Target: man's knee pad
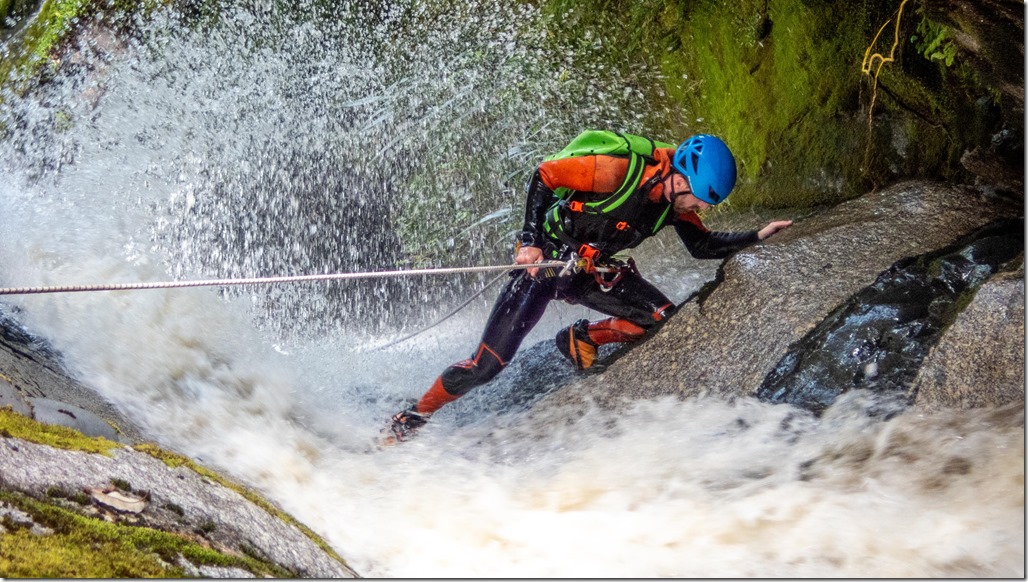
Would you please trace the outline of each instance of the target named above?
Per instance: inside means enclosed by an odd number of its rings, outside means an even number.
[[[595,322],[588,325],[588,337],[595,345],[602,345],[617,342],[631,342],[640,338],[645,334],[646,328],[626,319],[620,318],[611,318]]]
[[[502,371],[506,364],[490,349],[483,343],[474,357],[457,363],[445,369],[440,378],[444,389],[452,395],[462,395],[474,388],[489,381]]]

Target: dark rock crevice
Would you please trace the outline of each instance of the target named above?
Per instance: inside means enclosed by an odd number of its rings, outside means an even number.
[[[906,394],[928,352],[971,300],[979,287],[991,276],[1022,255],[1024,246],[1023,221],[1004,220],[990,225],[942,249],[896,262],[874,282],[838,307],[801,340],[793,345],[763,382],[756,394],[760,399],[775,403],[791,403],[820,413],[841,394],[849,390],[864,389],[881,393]]]

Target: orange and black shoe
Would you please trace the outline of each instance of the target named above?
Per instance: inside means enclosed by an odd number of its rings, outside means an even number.
[[[392,417],[388,432],[385,444],[392,444],[396,442],[403,442],[409,440],[415,436],[417,431],[427,423],[428,417],[413,410],[408,409],[400,412]]]
[[[558,350],[580,370],[585,370],[591,367],[596,359],[598,345],[589,338],[588,329],[588,320],[582,318],[569,327],[558,332],[555,339]]]

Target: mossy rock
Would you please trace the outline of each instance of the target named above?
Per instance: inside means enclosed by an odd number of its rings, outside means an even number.
[[[553,17],[555,34],[573,37],[594,34],[609,48],[611,64],[644,62],[661,67],[665,84],[644,89],[650,102],[669,101],[669,118],[657,122],[668,130],[665,140],[705,131],[722,135],[738,158],[741,182],[729,203],[739,208],[809,206],[847,200],[865,191],[914,177],[969,183],[975,179],[960,160],[964,151],[989,147],[994,136],[1003,131],[1022,132],[1023,94],[1011,97],[1008,87],[1023,85],[1023,2],[908,2],[885,0],[857,3],[792,0],[699,0],[648,0],[627,6],[602,0],[550,0],[543,5]],[[983,48],[976,53],[953,39],[980,39]],[[1017,165],[1023,148],[1004,157]],[[864,69],[861,58],[869,58],[874,66]]]
[[[225,575],[236,577],[289,577],[289,573],[281,568],[246,556],[230,555],[175,534],[151,529],[109,522],[99,518],[85,517],[65,508],[18,493],[0,491],[0,503],[18,509],[31,517],[31,522],[9,522],[5,524],[6,535],[0,536],[0,575],[7,577],[82,578],[128,578],[179,577],[202,574],[201,567],[211,567],[222,570]]]
[[[175,576],[340,577],[355,576],[339,555],[312,531],[256,493],[183,457],[149,443],[132,448],[97,437],[86,437],[69,428],[42,424],[7,410],[0,410],[0,471],[5,477],[0,489],[0,504],[32,516],[22,527],[15,523],[4,523],[8,535],[0,537],[0,576],[31,577],[130,577]],[[142,501],[128,509],[104,503],[113,491]]]

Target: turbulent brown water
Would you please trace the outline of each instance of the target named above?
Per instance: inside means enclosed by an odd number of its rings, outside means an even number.
[[[488,277],[451,281],[297,286],[220,291],[205,289],[13,297],[23,322],[55,343],[74,372],[166,444],[257,487],[327,539],[363,575],[409,577],[921,577],[1024,576],[1024,419],[1022,409],[868,415],[883,404],[861,390],[838,399],[820,418],[793,407],[749,400],[649,400],[618,416],[599,410],[560,411],[541,425],[475,398],[440,413],[419,439],[401,447],[371,453],[367,445],[397,407],[422,392],[444,365],[465,357],[478,336],[492,293],[440,327],[391,349],[371,349],[431,321],[484,282]],[[0,286],[291,274],[411,265],[461,265],[509,259],[509,236],[519,219],[524,171],[546,151],[586,125],[649,132],[648,120],[668,115],[638,98],[634,84],[605,68],[594,52],[555,47],[531,7],[461,6],[462,13],[437,14],[415,2],[381,13],[357,2],[328,19],[312,4],[287,13],[232,9],[216,22],[187,25],[174,13],[159,14],[126,43],[94,40],[53,83],[20,100],[8,95],[2,119],[13,133],[0,146]],[[664,271],[655,280],[678,302],[712,276],[715,265],[696,265],[670,239],[640,249],[639,263]],[[543,340],[587,312],[556,307],[527,342]]]

